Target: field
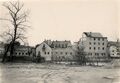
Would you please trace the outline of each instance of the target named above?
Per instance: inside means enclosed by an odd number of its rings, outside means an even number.
[[[82,66],[67,66],[63,65],[49,64],[44,64],[26,63],[8,63],[4,64],[0,63],[0,83],[120,83],[120,79],[119,68],[105,67],[100,67]]]

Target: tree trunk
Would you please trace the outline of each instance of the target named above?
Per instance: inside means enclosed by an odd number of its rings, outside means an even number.
[[[13,57],[14,49],[14,43],[11,44],[10,53],[10,61],[13,61]]]
[[[7,55],[8,52],[10,47],[10,43],[8,46],[5,46],[5,52],[2,59],[2,62],[5,62]]]

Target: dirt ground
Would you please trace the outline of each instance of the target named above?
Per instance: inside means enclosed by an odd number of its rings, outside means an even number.
[[[120,68],[103,67],[99,67],[81,66],[70,66],[49,64],[50,65],[45,64],[25,63],[11,63],[4,64],[0,63],[0,83],[120,83],[120,73],[119,75]]]

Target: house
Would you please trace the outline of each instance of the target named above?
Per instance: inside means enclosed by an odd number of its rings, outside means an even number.
[[[44,42],[40,43],[42,44],[36,45],[36,56],[39,56],[40,53],[41,57],[43,57],[45,61],[51,61],[52,51],[51,47],[47,44]]]
[[[27,46],[21,45],[19,46],[15,46],[15,49],[14,56],[33,56],[34,53],[35,55],[35,51],[34,47]]]
[[[82,37],[78,42],[78,48],[83,48],[85,53],[86,53],[86,57],[88,61],[103,61],[107,60],[108,56],[107,51],[107,44],[108,42],[107,37],[103,37],[101,33],[95,32],[83,32]]]
[[[73,49],[70,41],[55,41],[51,44],[53,45],[52,52],[52,57],[53,61],[57,61],[62,62],[60,61],[64,62],[69,61],[73,61],[74,59],[75,51]]]
[[[40,44],[36,46],[36,54],[37,56],[40,51],[41,56],[45,58],[46,61],[57,61],[55,62],[60,61],[58,62],[63,61],[68,61],[73,60],[74,50],[72,48],[71,42],[69,41],[64,40],[66,41],[59,41],[55,40],[57,41],[46,40]]]
[[[118,40],[117,42],[113,41],[109,41],[108,44],[108,53],[110,57],[111,58],[115,59],[119,59],[120,57],[120,42]]]

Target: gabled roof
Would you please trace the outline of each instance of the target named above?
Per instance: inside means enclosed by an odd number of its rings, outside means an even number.
[[[45,44],[50,48],[51,48],[47,43],[43,41],[41,44],[37,44],[35,48],[36,48],[41,45],[44,44]]]
[[[102,33],[94,32],[82,32],[88,37],[104,37],[100,34]]]

